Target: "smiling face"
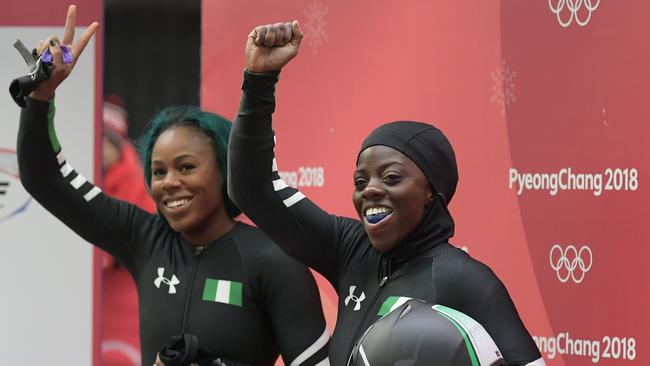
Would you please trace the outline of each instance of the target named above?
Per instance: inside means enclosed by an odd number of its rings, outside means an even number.
[[[432,190],[428,181],[423,173],[415,163],[402,153],[392,148],[380,145],[367,147],[359,156],[354,177],[355,189],[353,195],[353,203],[373,246],[381,252],[388,252],[398,245],[421,221],[426,207],[430,203],[432,196]]]
[[[151,193],[159,211],[175,231],[179,232],[193,245],[204,245],[216,239],[232,227],[233,223],[225,211],[222,193],[222,178],[210,138],[195,127],[183,125],[170,128],[161,133],[153,147],[151,157]]]

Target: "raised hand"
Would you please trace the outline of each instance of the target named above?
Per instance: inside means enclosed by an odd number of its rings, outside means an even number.
[[[258,26],[252,30],[248,36],[246,47],[246,69],[250,72],[255,72],[278,71],[297,55],[300,44],[303,37],[303,33],[300,29],[298,21],[294,20],[293,22],[271,24]]]
[[[74,37],[76,18],[76,5],[71,5],[68,9],[64,30],[63,42],[61,43],[57,37],[52,35],[44,41],[39,41],[36,48],[39,55],[49,48],[49,50],[52,55],[52,63],[54,67],[51,73],[50,78],[39,85],[30,95],[31,99],[46,101],[53,97],[56,89],[70,74],[84,49],[97,30],[99,23],[94,21],[84,32],[78,40],[74,43]],[[72,53],[73,57],[72,63],[67,64],[63,62],[60,46],[62,44],[66,45]]]

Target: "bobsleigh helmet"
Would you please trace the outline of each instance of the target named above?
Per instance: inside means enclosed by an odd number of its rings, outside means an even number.
[[[410,299],[375,322],[356,343],[349,358],[348,366],[495,366],[502,366],[506,364],[494,341],[480,324],[462,312],[440,305],[436,305],[415,299]]]

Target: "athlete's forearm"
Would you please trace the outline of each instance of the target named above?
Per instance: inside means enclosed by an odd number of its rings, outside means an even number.
[[[45,208],[84,239],[105,249],[128,265],[128,252],[132,249],[127,243],[127,221],[133,221],[130,225],[139,225],[143,223],[135,223],[135,216],[141,217],[145,214],[135,215],[134,209],[127,204],[104,195],[100,189],[73,168],[66,160],[54,129],[54,101],[42,102],[27,98],[27,107],[21,111],[20,123],[17,142],[17,151],[20,179],[26,190]]]
[[[270,236],[285,252],[318,271],[331,280],[335,273],[334,266],[335,241],[334,226],[335,218],[319,208],[309,200],[297,189],[289,186],[280,179],[274,155],[274,136],[272,128],[272,114],[275,108],[275,85],[279,73],[251,74],[245,71],[242,97],[238,115],[231,131],[229,146],[228,183],[229,195],[234,202],[250,219]]]

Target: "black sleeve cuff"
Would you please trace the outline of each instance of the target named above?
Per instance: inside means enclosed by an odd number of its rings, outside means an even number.
[[[275,89],[275,85],[279,78],[280,71],[273,71],[261,73],[252,73],[246,70],[244,72],[244,78],[242,86],[242,90],[246,93],[249,92],[251,93],[264,95],[265,94],[274,94]]]
[[[244,78],[242,86],[243,94],[240,104],[239,117],[246,117],[272,115],[275,109],[275,85],[278,81],[279,71],[262,73],[251,73],[244,70]]]
[[[29,97],[25,97],[25,99],[27,106],[26,108],[32,110],[37,113],[40,112],[44,111],[46,114],[49,109],[49,106],[51,101],[41,101],[33,99]]]

